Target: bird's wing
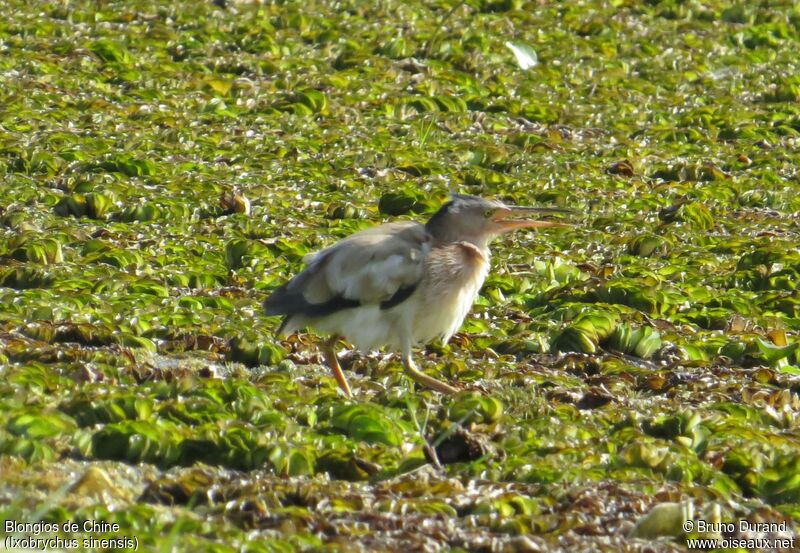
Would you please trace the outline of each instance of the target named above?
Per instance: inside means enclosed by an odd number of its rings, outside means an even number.
[[[385,308],[395,305],[410,295],[422,277],[425,258],[431,246],[431,238],[423,225],[411,222],[394,222],[367,229],[346,238],[328,248],[306,257],[307,268],[286,284],[275,291],[265,303],[266,314],[322,316],[345,308],[368,304],[379,304]]]

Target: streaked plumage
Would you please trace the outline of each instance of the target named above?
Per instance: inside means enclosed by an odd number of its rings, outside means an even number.
[[[489,243],[494,236],[514,228],[563,226],[557,223],[538,221],[519,221],[507,219],[514,209],[533,211],[554,211],[529,208],[511,208],[501,203],[472,196],[454,195],[425,225],[408,221],[388,223],[356,233],[321,251],[307,256],[305,270],[274,292],[264,303],[266,315],[286,315],[279,331],[286,334],[309,326],[332,337],[324,346],[324,353],[342,389],[350,396],[350,390],[333,353],[333,345],[340,335],[363,351],[385,348],[401,351],[405,368],[412,378],[441,392],[452,393],[455,389],[418,371],[411,357],[412,348],[439,338],[446,341],[458,330],[476,298],[489,270]]]

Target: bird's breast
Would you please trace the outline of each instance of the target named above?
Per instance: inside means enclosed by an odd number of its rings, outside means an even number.
[[[414,320],[413,331],[415,341],[419,343],[428,342],[440,336],[445,342],[456,332],[469,312],[484,282],[489,270],[488,252],[466,242],[461,242],[433,248],[427,257],[424,276],[420,286],[422,294]]]

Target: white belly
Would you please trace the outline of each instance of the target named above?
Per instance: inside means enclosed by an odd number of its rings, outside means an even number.
[[[359,350],[364,351],[377,350],[384,346],[390,349],[402,349],[400,341],[403,326],[401,323],[403,314],[397,312],[401,306],[387,310],[381,310],[377,304],[343,310],[322,320],[311,322],[312,327],[327,334],[342,336]],[[409,303],[410,298],[403,303]]]

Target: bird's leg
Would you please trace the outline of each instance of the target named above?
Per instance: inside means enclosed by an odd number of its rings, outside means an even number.
[[[425,386],[443,394],[454,394],[458,392],[457,389],[447,384],[425,374],[418,370],[412,358],[410,348],[403,353],[403,363],[405,370],[412,379]]]
[[[334,335],[322,343],[321,349],[326,362],[331,369],[338,384],[348,398],[352,397],[352,393],[348,383],[339,363],[335,350],[335,345],[339,338],[338,336]]]

